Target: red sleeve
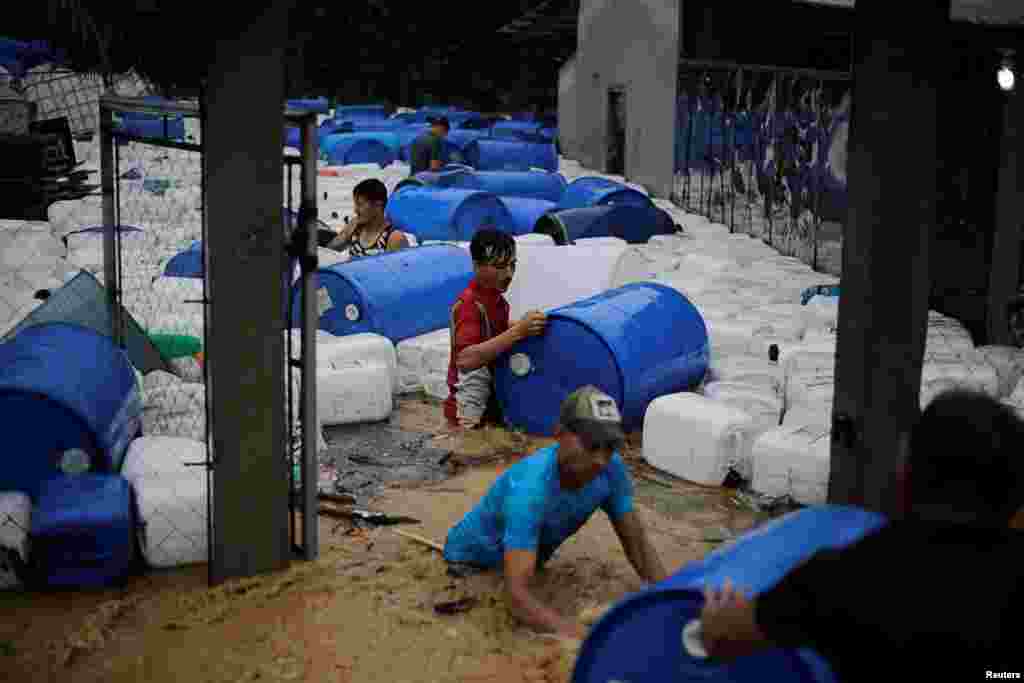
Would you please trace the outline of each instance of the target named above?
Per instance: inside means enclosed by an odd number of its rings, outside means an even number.
[[[461,351],[470,346],[481,343],[483,339],[482,322],[479,310],[474,303],[460,299],[456,302],[453,317],[455,346],[453,352],[453,357],[458,355]]]

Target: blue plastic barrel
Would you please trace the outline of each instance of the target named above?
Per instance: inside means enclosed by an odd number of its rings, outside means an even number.
[[[144,137],[166,139],[181,141],[185,139],[185,123],[182,117],[169,116],[165,126],[164,118],[152,115],[137,114],[133,117],[123,116],[119,128],[129,134]]]
[[[320,145],[321,154],[327,156],[337,146],[352,141],[368,140],[379,143],[389,148],[396,157],[401,144],[401,138],[393,131],[356,131],[348,133],[336,133],[325,136]]]
[[[474,141],[488,137],[488,130],[459,129],[457,130],[452,130],[447,134],[446,139],[460,149],[464,151],[467,145]]]
[[[521,140],[522,139],[536,139],[539,135],[539,131],[540,127],[539,123],[532,121],[514,121],[502,121],[495,123],[491,130],[491,137],[499,139]]]
[[[511,234],[515,232],[515,222],[505,205],[496,195],[478,191],[446,188],[406,186],[391,195],[386,206],[386,214],[393,224],[401,230],[415,235],[420,242],[428,240],[470,241],[478,229],[485,226],[491,226]]]
[[[846,547],[885,525],[885,518],[873,512],[842,506],[822,506],[800,510],[761,526],[698,561],[690,563],[672,577],[615,605],[593,628],[579,651],[572,679],[573,683],[594,683],[621,680],[636,683],[687,680],[736,683],[774,681],[797,683],[835,683],[835,678],[827,662],[811,650],[771,650],[724,665],[691,657],[682,646],[682,628],[699,616],[703,603],[704,586],[722,587],[726,578],[754,595],[765,592],[779,582],[792,569],[820,550]]]
[[[449,245],[428,245],[358,259],[319,269],[314,279],[320,311],[319,328],[337,336],[367,332],[381,334],[394,343],[448,327],[450,306],[473,278],[473,266],[468,250]],[[301,309],[301,287],[293,288],[293,326],[297,326]]]
[[[534,167],[553,172],[558,171],[558,158],[554,145],[550,143],[536,143],[482,138],[467,144],[464,153],[468,164],[481,171],[527,171]]]
[[[438,172],[430,171],[423,171],[400,181],[396,186],[394,192],[408,186],[471,189],[466,186],[471,183],[461,180],[465,176],[472,175],[472,169],[454,168],[448,168]]]
[[[353,106],[339,106],[334,109],[334,120],[387,120],[389,116],[387,105],[355,105]]]
[[[180,252],[170,259],[165,267],[163,275],[169,277],[202,278],[204,274],[204,267],[201,241],[195,241],[186,249]]]
[[[394,162],[397,158],[394,151],[379,141],[362,139],[364,140],[346,140],[334,145],[330,152],[324,153],[322,157],[329,165],[340,166],[358,164],[378,164],[382,169]]]
[[[627,431],[639,427],[648,403],[658,396],[689,390],[701,383],[709,362],[708,336],[704,321],[696,307],[679,291],[654,282],[632,283],[548,312],[545,334],[519,342],[499,360],[496,373],[497,393],[507,425],[526,429],[530,434],[551,435],[558,419],[560,403],[576,388],[594,383],[618,402]]]
[[[677,230],[675,223],[667,212],[653,205],[641,206],[621,204],[562,210],[555,209],[540,218],[535,226],[535,231],[552,237],[556,244],[570,244],[580,239],[598,237],[618,237],[632,244],[644,244],[654,235],[674,234]]]
[[[118,472],[129,442],[140,433],[142,405],[135,373],[125,352],[108,337],[82,326],[54,321],[28,327],[0,346],[0,422],[4,435],[4,446],[0,454],[0,491],[21,491],[34,498],[43,482],[60,475],[64,468],[87,467],[89,471]]]
[[[499,196],[500,200],[504,203],[512,217],[514,225],[514,235],[521,235],[530,234],[534,231],[539,219],[547,213],[556,209],[556,202],[520,197]]]
[[[652,205],[643,207],[624,204],[590,207],[585,209],[555,209],[540,217],[533,230],[549,235],[556,245],[565,245],[589,238],[617,238],[633,245],[644,245],[656,234],[672,234],[679,230],[669,213]]]
[[[637,206],[653,206],[653,202],[646,194],[609,179],[591,176],[585,176],[576,179],[568,185],[559,204],[559,209],[584,208],[588,207],[613,204],[627,204]]]
[[[329,102],[327,98],[322,97],[320,98],[292,99],[287,101],[288,107],[293,109],[327,115],[329,108]]]
[[[318,143],[322,144],[325,138],[330,135],[340,133],[350,133],[354,131],[354,127],[352,122],[341,122],[329,119],[322,122],[317,130]],[[286,140],[285,145],[297,149],[301,149],[301,133],[298,127],[288,126],[286,133]]]
[[[466,189],[475,189],[489,192],[502,196],[527,198],[558,202],[566,190],[567,182],[561,174],[536,171],[477,171],[458,178],[454,186]]]

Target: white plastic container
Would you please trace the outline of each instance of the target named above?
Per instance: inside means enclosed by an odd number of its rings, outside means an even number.
[[[396,351],[398,367],[398,394],[413,393],[424,390],[424,383],[427,377],[435,375],[447,376],[451,345],[449,329],[442,329],[403,341],[396,345]]]
[[[139,514],[144,525],[139,534],[141,552],[148,565],[157,568],[168,568],[208,562],[207,483],[204,469],[200,467],[196,474],[185,474],[137,479],[131,482],[136,498]]]
[[[139,535],[139,546],[147,563],[155,567],[170,567],[207,562],[207,479],[205,467],[194,465],[206,462],[206,444],[192,439],[160,436],[141,436],[130,443],[120,474],[132,485],[143,527]]]
[[[611,278],[611,288],[617,288],[630,283],[648,281],[677,272],[682,262],[682,258],[669,252],[644,245],[642,246],[630,246],[623,252],[616,265]]]
[[[922,366],[921,403],[923,407],[938,394],[955,387],[980,392],[994,398],[999,398],[1000,382],[995,368],[976,352],[972,352],[961,360],[926,360]]]
[[[782,362],[785,384],[785,406],[789,406],[804,403],[830,402],[834,394],[835,378],[835,355],[828,352],[798,350],[785,356]]]
[[[741,410],[694,393],[679,393],[659,397],[650,403],[644,416],[642,457],[654,467],[695,483],[716,486],[722,484],[732,468],[745,478],[750,477],[752,436],[757,430],[752,418]]]
[[[184,308],[188,304],[182,304],[184,310],[179,313],[159,313],[149,319],[148,332],[162,334],[189,335],[203,340],[205,325],[201,309],[197,312],[191,312]]]
[[[317,341],[317,366],[338,369],[352,364],[367,363],[378,363],[386,367],[392,380],[392,391],[397,393],[398,387],[397,354],[394,343],[384,336],[372,333],[361,333],[339,337],[331,336]]]
[[[379,421],[389,418],[393,408],[393,377],[388,367],[380,362],[354,362],[338,367],[318,367],[316,382],[318,419],[322,425],[336,425]]]
[[[798,426],[784,426],[765,432],[754,442],[752,450],[753,470],[752,489],[771,497],[790,496],[797,502],[806,505],[824,504],[827,499],[828,482],[830,469],[830,430],[817,425],[802,425]]]
[[[738,408],[749,415],[758,429],[766,429],[778,426],[781,420],[783,408],[782,397],[772,388],[757,384],[750,384],[735,382],[713,382],[706,385],[703,392],[707,398]]]
[[[186,463],[200,463],[206,460],[206,443],[188,438],[160,436],[141,436],[132,441],[125,454],[120,473],[123,477],[131,482],[141,479],[181,476],[196,476],[207,477],[204,467],[190,466]]]
[[[708,370],[708,382],[738,382],[757,386],[773,392],[778,396],[782,396],[783,380],[783,370],[778,364],[763,357],[742,355],[724,356],[713,356]]]
[[[999,381],[998,398],[1005,399],[1011,395],[1024,374],[1024,350],[1010,346],[1001,346],[993,345],[980,347],[976,349],[979,355],[987,361],[996,371]]]
[[[558,246],[522,245],[517,251],[517,269],[511,285],[505,296],[510,305],[510,316],[512,320],[518,319],[532,309],[544,311],[590,297],[612,288],[612,277],[627,247],[623,245],[609,244],[594,246],[572,245]]]
[[[18,588],[21,584],[12,567],[6,561],[7,552],[11,551],[17,554],[22,562],[28,562],[28,534],[31,527],[31,500],[26,494],[19,492],[1,492],[0,497],[0,590]]]
[[[142,417],[142,433],[147,436],[173,436],[206,442],[205,385],[180,382],[179,383],[147,389],[145,406]]]

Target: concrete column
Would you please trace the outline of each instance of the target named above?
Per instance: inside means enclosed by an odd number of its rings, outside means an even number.
[[[1019,84],[1015,92],[1006,95],[1003,110],[1003,131],[1000,149],[1000,160],[989,288],[988,317],[989,344],[1010,344],[1006,309],[1007,301],[1016,294],[1020,285],[1020,267],[1022,232],[1024,225],[1024,92]]]
[[[842,293],[840,304],[829,501],[859,505],[878,510],[890,510],[900,437],[918,413],[921,371],[926,333],[929,290],[929,245],[936,223],[938,123],[938,91],[946,85],[944,71],[934,67],[932,58],[948,42],[950,0],[908,0],[895,15],[887,0],[858,0],[855,12],[856,47],[849,155],[850,210],[844,240]]]
[[[288,15],[292,1],[274,3],[233,37],[218,41],[208,73],[203,132],[206,178],[205,264],[210,302],[207,324],[207,346],[214,468],[212,563],[210,574],[212,583],[287,567],[290,555],[287,514],[289,495],[285,447],[283,353],[284,306],[281,282],[284,231],[282,222],[284,118],[284,49],[288,36]]]

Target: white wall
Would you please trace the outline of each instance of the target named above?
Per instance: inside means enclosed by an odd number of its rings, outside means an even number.
[[[668,197],[672,189],[675,107],[678,72],[681,0],[635,0],[631,2],[612,2],[608,0],[582,0],[578,31],[579,45],[574,64],[576,97],[568,96],[567,102],[575,102],[576,114],[567,120],[560,119],[560,125],[574,128],[565,152],[591,168],[605,170],[607,126],[607,95],[609,87],[624,87],[626,92],[626,175],[629,180],[644,185],[657,196]]]

